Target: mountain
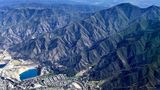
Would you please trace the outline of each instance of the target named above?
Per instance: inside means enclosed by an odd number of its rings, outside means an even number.
[[[60,4],[56,4],[52,6],[48,6],[39,4],[22,4],[20,5],[13,6],[9,7],[6,7],[0,8],[0,26],[1,32],[0,30],[1,35],[0,38],[1,44],[1,48],[5,48],[5,49],[11,46],[22,42],[28,39],[36,38],[38,36],[47,32],[50,32],[56,29],[61,28],[68,24],[72,23],[74,21],[78,21],[86,18],[92,15],[92,13],[96,11],[102,9],[99,7],[90,6],[82,5],[74,5]]]
[[[48,67],[53,70],[55,74],[61,73],[65,73],[69,76],[76,76],[80,73],[85,70],[83,73],[82,78],[88,78],[88,83],[94,83],[98,82],[98,84],[103,90],[136,89],[141,89],[158,88],[159,84],[159,77],[160,73],[159,68],[159,62],[160,32],[160,8],[156,6],[152,6],[147,8],[140,8],[136,6],[132,5],[128,3],[124,3],[98,12],[86,19],[80,21],[76,21],[70,24],[60,28],[53,30],[42,35],[39,35],[35,38],[28,39],[24,39],[23,42],[16,44],[8,49],[8,50],[14,58],[32,59],[34,62],[38,62],[41,66]],[[44,24],[44,19],[42,24],[47,29],[34,29],[39,31],[42,30],[48,30],[46,24]],[[41,21],[41,18],[37,19]],[[88,89],[92,87],[89,86]]]

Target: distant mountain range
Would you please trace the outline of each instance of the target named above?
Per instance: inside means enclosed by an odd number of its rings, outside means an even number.
[[[77,5],[93,5],[98,6],[109,7],[114,6],[121,3],[133,3],[131,4],[136,5],[142,7],[147,7],[151,5],[158,5],[158,6],[160,5],[160,1],[158,0],[0,0],[0,7],[3,6],[9,6],[23,4],[29,4],[33,3],[44,4],[48,5],[57,4],[62,4]]]
[[[76,4],[76,2],[69,0],[66,2],[66,0],[0,0],[0,3],[2,3],[0,6],[7,6],[14,5],[27,4],[35,3],[40,4],[48,4],[46,5],[55,4],[73,4],[71,5]]]
[[[86,70],[82,77],[88,77],[90,81],[97,81],[102,90],[120,90],[129,89],[144,90],[152,88],[154,89],[159,87],[160,71],[159,72],[160,63],[159,65],[160,55],[160,7],[155,6],[151,6],[147,8],[140,8],[136,6],[132,5],[128,3],[123,3],[125,4],[120,4],[111,8],[102,10],[94,13],[88,13],[83,9],[79,9],[71,10],[64,7],[64,10],[60,8],[58,9],[25,9],[1,9],[0,19],[1,23],[0,30],[1,35],[0,37],[1,47],[5,48],[9,48],[8,51],[16,58],[31,59],[43,66],[49,67],[55,73],[64,73],[70,76],[74,76],[81,71]],[[91,9],[88,10],[92,11]]]

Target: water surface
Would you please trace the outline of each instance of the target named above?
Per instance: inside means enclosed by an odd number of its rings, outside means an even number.
[[[20,80],[23,80],[31,78],[38,76],[39,76],[38,70],[36,69],[32,69],[28,70],[20,74]]]

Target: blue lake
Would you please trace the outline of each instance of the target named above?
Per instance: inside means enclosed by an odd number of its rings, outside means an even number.
[[[29,70],[24,72],[20,74],[20,80],[23,80],[31,78],[38,76],[39,76],[39,73],[37,69],[31,69]]]
[[[1,68],[5,67],[6,64],[0,64],[0,68]]]

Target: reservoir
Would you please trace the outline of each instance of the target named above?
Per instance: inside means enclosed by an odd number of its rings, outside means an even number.
[[[37,69],[32,69],[28,70],[20,74],[20,80],[23,80],[31,78],[38,76],[39,76],[39,73]]]
[[[0,68],[2,68],[6,66],[6,64],[0,64]]]

